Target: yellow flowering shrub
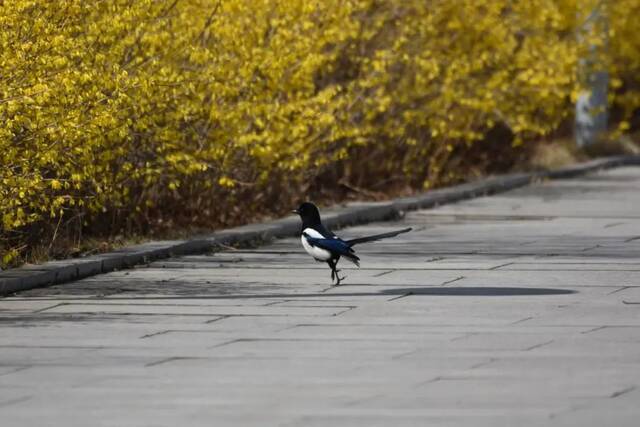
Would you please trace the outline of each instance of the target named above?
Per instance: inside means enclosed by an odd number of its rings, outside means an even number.
[[[640,38],[637,31],[637,18],[640,13],[640,1],[634,0],[619,0],[609,3],[608,13],[609,21],[609,39],[605,42],[608,61],[608,67],[611,74],[610,88],[611,92],[610,99],[617,121],[618,131],[627,131],[633,125],[637,129],[640,124],[638,113],[640,109],[640,82],[638,78],[640,71]]]
[[[171,0],[15,0],[0,2],[0,247],[5,266],[34,247],[65,235],[77,242],[85,232],[112,234],[134,231],[148,233],[177,224],[226,225],[282,210],[307,191],[321,191],[317,176],[332,176],[332,181],[399,175],[415,188],[427,187],[459,178],[480,153],[490,161],[491,152],[481,150],[498,128],[507,136],[498,142],[506,146],[556,133],[572,116],[577,83],[576,66],[581,51],[575,32],[580,23],[579,0],[533,0],[525,2],[498,0]],[[632,22],[640,0],[620,0],[609,12],[613,101],[628,121],[640,105],[635,77],[640,67],[640,40]]]
[[[414,176],[414,185],[431,186],[459,172],[450,163],[451,159],[463,157],[474,141],[484,140],[488,132],[498,125],[514,135],[516,144],[524,139],[549,135],[572,113],[567,97],[575,85],[575,69],[577,58],[575,34],[571,32],[575,15],[575,0],[560,1],[536,0],[525,2],[482,0],[430,1],[408,0],[401,2],[373,2],[364,21],[364,33],[354,43],[368,55],[359,58],[359,78],[349,82],[350,97],[358,102],[362,117],[361,128],[380,153],[380,160],[389,159],[388,153],[400,153],[402,157],[392,157],[386,167],[391,171],[402,167],[403,173]]]

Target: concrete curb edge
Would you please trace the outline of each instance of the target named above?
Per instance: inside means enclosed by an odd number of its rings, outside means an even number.
[[[299,218],[289,217],[283,219],[233,228],[186,240],[170,241],[153,241],[107,253],[83,258],[49,262],[0,272],[0,296],[34,288],[55,285],[91,276],[131,267],[148,262],[173,256],[208,252],[216,248],[236,244],[254,244],[277,238],[290,237],[299,232]],[[323,222],[332,228],[397,218],[405,211],[430,208],[471,198],[498,193],[521,187],[542,179],[565,179],[604,169],[629,165],[640,165],[640,156],[617,156],[603,158],[558,169],[539,172],[508,174],[427,192],[419,195],[380,202],[352,203],[323,212]]]

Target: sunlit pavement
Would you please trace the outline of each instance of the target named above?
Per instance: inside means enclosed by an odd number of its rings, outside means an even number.
[[[344,285],[330,287],[330,269],[307,258],[298,239],[286,239],[252,250],[230,250],[208,255],[177,258],[45,289],[37,289],[0,300],[0,419],[3,426],[368,426],[638,426],[640,412],[640,168],[625,167],[571,180],[547,182],[502,194],[407,214],[403,220],[343,229],[344,237],[372,234],[412,225],[414,232],[358,248],[362,269],[341,261]]]

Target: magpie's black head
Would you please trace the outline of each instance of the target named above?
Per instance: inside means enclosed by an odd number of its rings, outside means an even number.
[[[295,210],[293,212],[298,214],[301,218],[304,224],[310,226],[314,225],[318,225],[321,223],[319,211],[317,207],[312,203],[308,202],[304,202]]]

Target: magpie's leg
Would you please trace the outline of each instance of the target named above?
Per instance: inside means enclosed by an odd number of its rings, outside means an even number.
[[[339,277],[338,273],[342,270],[338,269],[337,270],[337,265],[339,261],[339,258],[335,260],[335,264],[334,264],[336,268],[335,271],[335,275],[337,280],[336,286],[340,284],[340,281],[346,278],[346,276],[340,277]]]
[[[327,262],[331,269],[331,278],[332,284],[337,277],[339,282],[339,280],[336,268],[336,260],[332,259],[331,259],[327,261]]]
[[[332,259],[328,261],[327,261],[332,271],[331,272],[331,278],[333,283],[334,279],[336,281],[335,286],[339,285],[340,283],[345,277],[341,277],[337,274],[340,270],[336,268],[338,260],[336,259]]]

